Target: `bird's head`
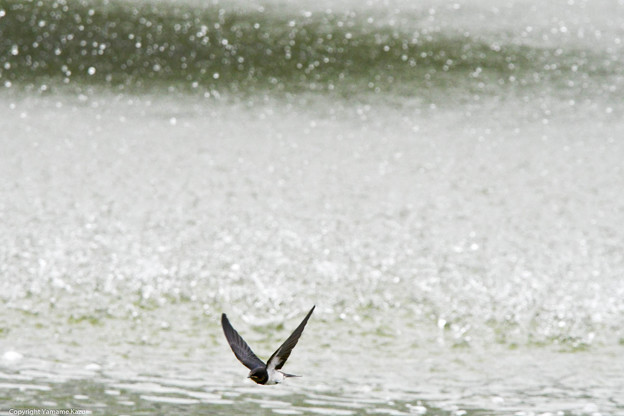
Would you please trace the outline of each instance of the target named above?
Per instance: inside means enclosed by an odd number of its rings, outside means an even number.
[[[250,371],[248,378],[250,378],[255,382],[259,384],[265,384],[268,380],[268,374],[265,368],[262,367],[258,367]]]

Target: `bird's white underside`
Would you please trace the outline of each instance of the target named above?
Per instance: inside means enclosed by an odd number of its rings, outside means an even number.
[[[269,377],[268,381],[264,384],[276,384],[280,383],[286,378],[282,372],[278,370],[271,369],[267,369],[268,375]]]

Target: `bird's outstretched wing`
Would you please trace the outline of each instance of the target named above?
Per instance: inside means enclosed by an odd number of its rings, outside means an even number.
[[[300,324],[288,338],[273,354],[269,359],[267,363],[267,369],[268,371],[281,369],[289,357],[292,350],[296,345],[309,319],[315,308],[315,305],[312,308]]]
[[[222,325],[225,336],[231,348],[238,360],[251,370],[260,367],[265,367],[264,362],[257,357],[246,342],[244,340],[232,326],[229,321],[225,313],[223,313],[221,320]]]

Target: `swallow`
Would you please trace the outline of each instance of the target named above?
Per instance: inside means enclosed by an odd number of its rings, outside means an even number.
[[[225,336],[234,354],[238,360],[250,370],[248,377],[258,384],[269,385],[280,383],[287,377],[300,377],[295,375],[285,373],[280,371],[296,345],[307,323],[316,306],[313,306],[301,323],[276,351],[271,356],[266,364],[256,356],[249,346],[232,326],[229,321],[225,313],[222,313],[221,322]]]

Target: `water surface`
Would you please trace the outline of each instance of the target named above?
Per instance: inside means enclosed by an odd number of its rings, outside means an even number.
[[[620,4],[600,1],[588,14],[589,3],[559,4],[540,12],[532,2],[409,5],[397,2],[388,8],[353,4],[293,6],[141,2],[138,6],[123,2],[28,3],[1,1],[0,188],[0,415],[12,408],[83,409],[96,414],[259,414],[624,415],[624,280],[624,234],[622,86]],[[302,377],[274,387],[254,386],[227,346],[218,321],[224,311],[261,358],[268,358],[314,303],[318,306],[285,369]],[[198,47],[203,23],[209,43]],[[164,41],[176,47],[158,53]],[[232,57],[243,57],[240,70]]]

